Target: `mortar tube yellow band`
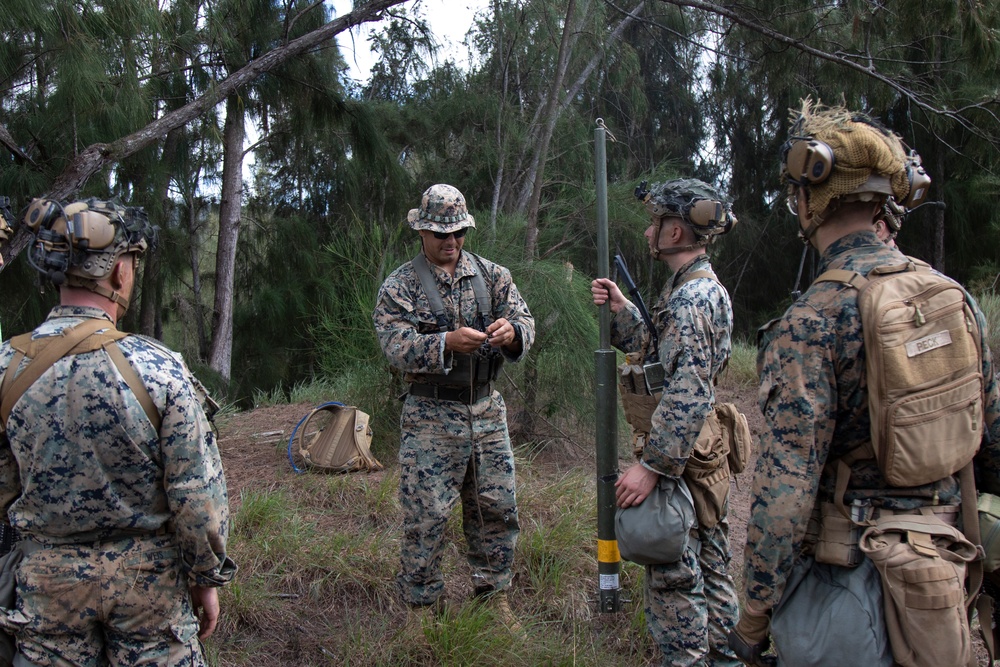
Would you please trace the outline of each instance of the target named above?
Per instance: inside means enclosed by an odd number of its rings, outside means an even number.
[[[608,563],[617,563],[621,561],[617,540],[598,540],[598,561]]]

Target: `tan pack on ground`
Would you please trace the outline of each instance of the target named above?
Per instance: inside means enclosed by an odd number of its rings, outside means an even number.
[[[301,422],[292,435],[292,442],[298,436],[298,453],[308,466],[330,472],[369,472],[383,469],[383,465],[371,454],[370,447],[373,435],[369,422],[369,415],[355,407],[334,403],[325,403],[312,410]],[[329,412],[329,421],[306,442],[310,424],[319,416]]]

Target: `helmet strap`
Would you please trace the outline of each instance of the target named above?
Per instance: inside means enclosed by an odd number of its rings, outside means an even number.
[[[72,274],[66,276],[66,285],[72,287],[86,289],[101,296],[122,307],[125,312],[129,307],[129,300],[123,296],[118,291],[109,289],[93,280],[81,278]]]

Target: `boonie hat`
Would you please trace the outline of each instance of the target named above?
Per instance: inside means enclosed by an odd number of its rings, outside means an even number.
[[[475,228],[475,221],[473,216],[468,213],[466,201],[462,193],[454,187],[446,184],[436,184],[428,188],[423,194],[419,208],[411,209],[408,214],[407,220],[412,229],[417,230],[425,229],[436,232],[449,233],[468,227]]]

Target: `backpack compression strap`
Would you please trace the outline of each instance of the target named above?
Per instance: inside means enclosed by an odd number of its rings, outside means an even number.
[[[117,344],[118,340],[129,335],[114,329],[112,324],[103,319],[90,319],[51,338],[32,340],[30,333],[15,337],[10,342],[16,352],[5,372],[0,390],[0,423],[5,430],[11,410],[27,389],[32,385],[57,361],[65,356],[104,349],[141,405],[154,429],[159,433],[161,422],[159,413],[142,380],[124,356]],[[30,359],[22,373],[17,374],[17,370],[25,356]],[[103,327],[106,331],[97,333]]]

